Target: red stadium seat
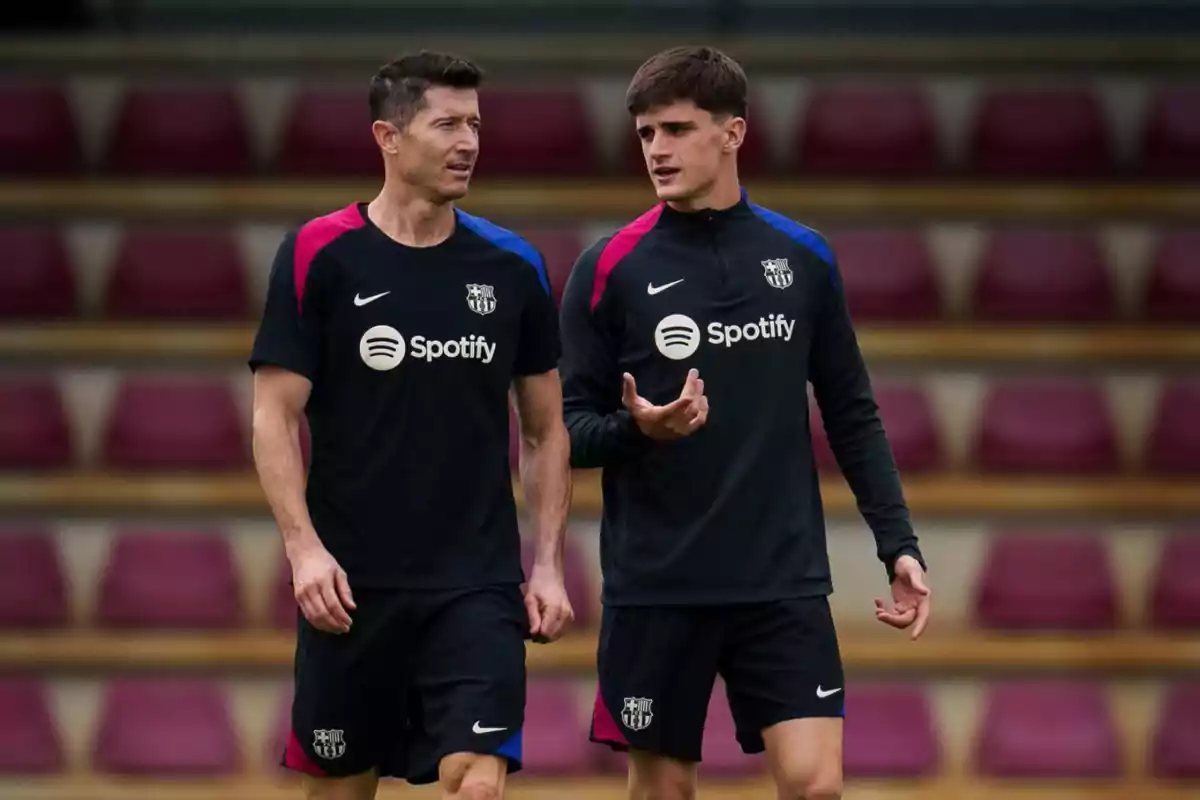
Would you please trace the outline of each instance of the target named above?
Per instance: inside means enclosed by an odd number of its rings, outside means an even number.
[[[1115,431],[1107,400],[1100,387],[1085,381],[1064,378],[1017,380],[992,386],[984,399],[976,456],[980,469],[991,473],[1050,472],[1085,474],[1113,473],[1120,467]]]
[[[1117,626],[1118,604],[1114,574],[1101,536],[1084,532],[1029,532],[1020,534],[1000,532],[994,535],[975,594],[974,613],[980,625],[993,629],[1016,630],[1108,630]]]
[[[68,466],[72,459],[72,441],[69,423],[58,387],[52,379],[30,378],[11,378],[0,382],[0,469],[13,470],[55,469]]]
[[[1200,319],[1200,230],[1165,232],[1153,258],[1145,302],[1144,317],[1152,322],[1194,323]]]
[[[1101,685],[1060,681],[1007,682],[994,687],[989,695],[982,725],[976,743],[977,771],[985,776],[1008,778],[1112,778],[1123,771],[1122,754],[1109,707]]]
[[[0,87],[0,174],[12,176],[56,176],[77,173],[83,164],[82,151],[75,119],[65,92],[57,85],[9,84]]]
[[[578,230],[559,227],[558,229],[533,229],[522,232],[526,239],[538,249],[543,256],[548,278],[556,305],[560,303],[565,284],[576,261],[584,248]]]
[[[115,543],[101,584],[96,621],[103,626],[115,628],[177,629],[223,629],[239,627],[244,619],[242,590],[228,542],[219,531],[157,531],[122,534]]]
[[[993,233],[982,258],[973,298],[974,316],[985,320],[1011,322],[1078,322],[1106,320],[1116,316],[1114,290],[1098,240],[1090,233],[1060,230],[1006,230]]]
[[[185,176],[206,177],[239,175],[252,172],[254,161],[245,115],[232,89],[226,87],[177,86],[132,88],[124,98],[109,146],[107,161],[110,169],[121,174],[139,176]]]
[[[0,629],[39,629],[66,626],[70,617],[67,584],[63,573],[55,541],[49,531],[38,529],[6,528],[0,530]]]
[[[757,97],[751,97],[747,131],[742,145],[738,153],[738,170],[740,179],[769,177],[775,172],[776,167],[767,131],[769,127],[760,110],[763,105]],[[640,141],[636,135],[632,119],[621,135],[622,158],[624,166],[630,174],[649,179],[647,168]]]
[[[1175,534],[1164,544],[1150,588],[1149,613],[1151,623],[1155,628],[1167,630],[1200,630],[1200,581],[1195,580],[1200,571],[1200,530],[1187,530]]]
[[[94,752],[94,770],[104,774],[173,777],[213,777],[234,774],[241,766],[241,750],[222,691],[216,683],[184,679],[144,679],[140,680],[119,680],[110,685],[106,694]]]
[[[68,252],[57,230],[51,227],[23,227],[8,226],[0,228],[0,251],[3,255],[3,267],[0,271],[0,318],[8,320],[65,318],[76,314],[77,297],[74,276]]]
[[[971,159],[976,170],[987,175],[1042,178],[1060,178],[1095,176],[1110,172],[1112,165],[1112,148],[1108,126],[1098,98],[1087,90],[1015,89],[993,91],[982,99],[972,134]]]
[[[868,685],[848,687],[846,698],[844,757],[844,773],[849,778],[894,778],[931,776],[937,773],[940,761],[940,747],[928,701],[919,688],[900,685]]]
[[[888,436],[898,468],[906,473],[922,473],[938,469],[945,464],[941,439],[929,400],[919,387],[883,384],[875,387],[875,391],[880,417]],[[810,423],[814,452],[819,470],[829,472],[837,471],[839,466],[829,444],[820,410],[814,402],[810,412]]]
[[[493,88],[480,94],[480,112],[482,120],[481,146],[475,174],[484,179],[541,176],[584,176],[600,174],[601,169],[593,129],[583,95],[575,90]]]
[[[283,126],[277,166],[282,173],[294,176],[323,177],[381,175],[383,167],[380,152],[372,134],[366,91],[323,88],[309,88],[301,91],[295,98]]]
[[[805,172],[825,175],[899,177],[927,175],[936,172],[941,164],[937,136],[929,105],[920,90],[915,87],[838,86],[821,88],[815,91],[804,114],[804,123],[798,130],[801,168]]]
[[[1173,87],[1160,90],[1153,99],[1143,132],[1142,149],[1142,172],[1150,176],[1175,179],[1200,177],[1200,86]]]
[[[576,616],[574,626],[582,628],[593,626],[597,621],[597,607],[599,603],[599,592],[593,585],[593,572],[578,545],[569,540],[565,542],[563,558],[566,588]],[[530,538],[523,538],[522,543],[522,564],[527,578],[530,573],[535,553],[535,542]]]
[[[712,693],[705,722],[701,761],[699,768],[702,775],[717,777],[729,777],[761,775],[765,768],[765,760],[762,755],[745,754],[736,739],[736,726],[729,705],[724,682],[718,679]]]
[[[107,289],[106,312],[110,316],[127,319],[234,319],[248,317],[251,305],[245,269],[236,243],[229,231],[219,230],[154,228],[129,231],[123,239]]]
[[[48,699],[42,686],[34,680],[15,678],[0,679],[0,775],[29,775],[57,773],[66,767],[63,746],[50,711]]]
[[[212,470],[245,468],[249,463],[249,450],[241,415],[226,381],[200,378],[170,378],[153,376],[127,378],[119,388],[104,436],[104,461],[110,467],[129,469],[181,469]]]
[[[588,741],[586,734],[587,727],[580,718],[579,693],[573,680],[568,678],[552,679],[542,678],[529,682],[523,733],[524,770],[532,776],[576,776],[590,773],[596,761],[597,746]]]
[[[1200,474],[1200,421],[1195,414],[1200,405],[1200,379],[1176,379],[1166,385],[1159,399],[1156,417],[1151,433],[1148,447],[1147,460],[1149,469],[1160,474]]]
[[[1155,732],[1150,754],[1151,772],[1157,777],[1175,779],[1200,779],[1200,683],[1190,682],[1177,684],[1168,688],[1162,701],[1160,718]]]
[[[937,320],[941,315],[941,294],[928,247],[919,231],[900,229],[863,229],[836,232],[829,235],[830,243],[836,255],[850,312],[857,322],[908,322]]]

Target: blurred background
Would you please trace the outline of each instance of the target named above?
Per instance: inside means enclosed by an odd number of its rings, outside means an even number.
[[[833,599],[847,670],[846,798],[1200,798],[1200,10],[1194,2],[939,0],[445,0],[435,3],[365,0],[154,0],[39,2],[0,11],[0,611],[0,798],[7,800],[270,800],[300,796],[277,766],[289,697],[294,611],[280,547],[249,460],[247,355],[272,255],[285,229],[376,192],[381,174],[367,119],[366,86],[376,67],[399,52],[425,47],[463,53],[489,70],[481,164],[465,208],[522,232],[544,251],[558,292],[579,250],[654,203],[621,100],[627,80],[643,58],[673,43],[716,43],[744,62],[755,93],[741,171],[754,200],[826,232],[836,249],[935,587],[935,623],[919,645],[873,622],[872,599],[887,592],[871,538],[826,448],[820,447],[836,589]],[[597,475],[578,474],[568,573],[581,624],[564,642],[531,649],[526,772],[510,781],[510,798],[623,797],[622,762],[585,741],[592,695],[597,607]],[[702,770],[707,798],[773,797],[760,759],[741,756],[719,688],[710,711]],[[380,796],[437,796],[395,784]]]

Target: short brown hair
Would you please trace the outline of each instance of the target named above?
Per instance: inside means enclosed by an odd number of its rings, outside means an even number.
[[[685,47],[673,48],[660,52],[643,63],[632,79],[626,94],[627,110],[633,115],[644,113],[650,109],[682,101],[691,101],[699,108],[713,114],[745,117],[748,111],[747,78],[741,66],[732,58],[712,47]]]
[[[415,54],[402,56],[383,66],[370,81],[369,103],[372,121],[385,120],[404,125],[422,108],[426,91],[433,85],[464,89],[478,88],[483,83],[483,71],[467,60],[447,54],[425,51]]]

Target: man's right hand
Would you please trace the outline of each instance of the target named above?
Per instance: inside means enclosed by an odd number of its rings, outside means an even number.
[[[347,633],[353,623],[348,611],[356,608],[351,593],[346,573],[326,549],[318,543],[289,555],[293,574],[293,582],[296,600],[309,623],[320,630],[331,633]]]
[[[622,403],[629,412],[641,431],[650,438],[658,440],[670,440],[689,436],[706,423],[708,411],[708,400],[704,393],[704,384],[696,369],[691,369],[678,399],[664,406],[657,406],[638,394],[635,380],[631,374],[625,373],[623,377]]]

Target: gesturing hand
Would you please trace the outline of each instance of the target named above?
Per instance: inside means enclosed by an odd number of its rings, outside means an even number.
[[[921,636],[927,625],[930,613],[930,591],[924,581],[924,570],[915,558],[906,555],[897,559],[891,589],[894,606],[890,609],[881,598],[875,598],[876,619],[898,629],[905,629],[912,626],[911,639],[916,640]]]
[[[553,641],[559,637],[568,623],[574,620],[574,613],[567,594],[562,573],[558,570],[535,566],[532,571],[525,591],[525,604],[530,624],[530,633],[537,642],[546,642]]]
[[[356,606],[352,597],[346,573],[324,547],[317,546],[306,549],[292,556],[293,582],[296,600],[309,623],[320,630],[331,633],[347,633],[352,623],[348,610],[354,610]]]
[[[622,402],[644,434],[656,440],[678,439],[690,435],[706,423],[708,411],[708,400],[704,393],[704,383],[696,369],[690,369],[679,398],[664,406],[657,406],[638,394],[635,380],[632,375],[627,373],[623,375],[623,385]]]

